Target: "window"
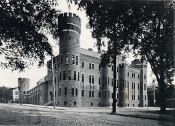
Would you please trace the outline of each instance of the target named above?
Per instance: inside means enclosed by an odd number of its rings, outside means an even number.
[[[140,86],[138,82],[138,91],[140,88]]]
[[[91,102],[91,106],[93,106],[93,102]]]
[[[92,74],[92,84],[94,84],[94,76]]]
[[[128,73],[128,78],[129,76],[129,71]]]
[[[67,105],[67,103],[68,102],[64,101],[64,105]]]
[[[133,86],[133,81],[132,84],[132,89],[134,89]]]
[[[76,56],[76,65],[78,65],[78,56]]]
[[[146,75],[144,73],[144,79],[146,79]]]
[[[91,69],[91,63],[89,63],[89,69]]]
[[[78,89],[76,87],[76,96],[78,96]]]
[[[60,62],[62,65],[63,61],[63,56],[61,55]]]
[[[72,96],[74,96],[74,88],[72,88]]]
[[[67,88],[65,88],[65,95],[67,95]]]
[[[94,64],[92,64],[92,69],[94,69]]]
[[[146,90],[146,84],[144,84],[144,90]]]
[[[72,64],[75,64],[75,57],[72,53]]]
[[[74,106],[76,106],[76,101],[74,101]]]
[[[57,69],[57,64],[54,64],[54,67],[56,71]]]
[[[84,66],[84,62],[82,60],[82,69]]]
[[[76,80],[76,71],[74,71],[74,80]]]
[[[55,85],[56,83],[56,75],[54,79]]]
[[[109,76],[108,78],[108,86],[109,84]]]
[[[65,64],[69,64],[69,53],[66,53]]]
[[[18,91],[15,91],[15,95],[18,95]]]
[[[89,91],[89,97],[91,97],[91,91]]]
[[[117,68],[117,73],[118,71],[118,66]]]
[[[139,74],[138,76],[138,80],[140,78]]]
[[[138,94],[138,99],[139,101],[140,97]]]
[[[100,64],[99,66],[99,72],[100,70]]]
[[[99,90],[99,97],[101,97],[101,92]]]
[[[92,97],[94,97],[94,91],[92,91]]]
[[[63,71],[63,80],[67,79],[66,78],[66,73],[67,72]]]
[[[61,77],[62,72],[60,70],[60,82],[62,78],[62,75]]]
[[[89,83],[91,83],[91,75],[89,75]]]
[[[113,72],[114,68],[112,65],[112,70]]]
[[[100,84],[100,76],[99,78],[99,86]]]
[[[82,74],[82,82],[84,82],[84,74]]]
[[[146,94],[145,96],[145,101],[146,99]]]
[[[71,79],[71,70],[68,71],[68,77],[70,81]]]
[[[82,90],[82,96],[84,96],[84,90]]]
[[[78,82],[79,80],[79,71],[78,73]]]

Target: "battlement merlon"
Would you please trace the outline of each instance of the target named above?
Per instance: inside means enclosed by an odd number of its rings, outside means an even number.
[[[65,24],[69,23],[72,23],[76,25],[80,28],[81,28],[81,19],[80,18],[77,14],[68,12],[67,13],[63,13],[58,16],[59,21],[58,19],[59,23],[61,20],[61,23],[67,23]]]

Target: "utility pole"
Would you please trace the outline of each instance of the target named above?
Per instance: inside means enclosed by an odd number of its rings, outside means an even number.
[[[53,58],[53,54],[51,57],[52,61],[52,79],[53,91],[53,108],[55,108],[55,89],[54,76],[54,63],[53,62],[54,62]]]

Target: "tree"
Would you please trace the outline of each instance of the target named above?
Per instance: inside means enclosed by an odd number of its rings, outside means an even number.
[[[56,30],[57,32],[57,12],[53,9],[51,7],[49,3],[40,1],[38,0],[25,0],[21,1],[5,0],[1,0],[0,3],[0,13],[1,17],[0,24],[0,56],[6,57],[5,58],[6,62],[2,62],[2,60],[0,65],[5,68],[12,68],[10,69],[15,70],[17,69],[22,70],[28,66],[29,65],[33,64],[33,62],[39,60],[39,66],[43,63],[46,54],[51,55],[52,55],[52,48],[47,38],[43,33],[43,29],[46,30],[51,33],[54,37],[57,37]]]
[[[12,100],[12,90],[11,89],[4,86],[2,87],[0,87],[0,102],[6,102],[10,100]]]
[[[173,13],[172,9],[173,3],[165,1],[151,2],[147,1],[143,2],[129,1],[108,1],[102,0],[104,1],[84,1],[80,2],[80,7],[84,7],[89,18],[89,26],[93,29],[92,36],[97,39],[97,45],[99,50],[102,45],[101,39],[105,37],[109,39],[108,45],[108,49],[107,53],[109,58],[115,67],[116,62],[115,57],[123,50],[126,52],[130,52],[132,49],[135,50],[135,56],[139,55],[144,59],[148,60],[155,75],[158,82],[161,96],[160,97],[162,101],[160,106],[161,110],[165,110],[166,106],[165,105],[166,87],[171,84],[173,72],[174,72],[173,67],[173,56],[172,49],[169,48],[173,42],[173,19],[172,17]],[[113,93],[115,96],[116,79],[115,75],[116,71],[114,68],[114,88]],[[115,101],[115,97],[114,95],[113,100],[113,111],[115,114],[115,106],[116,108]]]
[[[132,39],[133,32],[130,30],[134,24],[134,22],[131,26],[129,23],[132,17],[131,13],[131,6],[129,6],[129,2],[112,1],[108,1],[102,0],[104,1],[92,1],[94,2],[88,1],[84,1],[80,2],[80,6],[81,6],[85,7],[87,15],[88,15],[89,19],[89,23],[88,25],[93,29],[92,36],[92,37],[97,38],[97,45],[100,53],[100,47],[103,45],[101,40],[105,37],[109,39],[108,44],[108,49],[105,56],[101,58],[105,58],[107,64],[112,63],[114,68],[113,75],[114,84],[113,87],[113,106],[112,113],[116,113],[116,58],[123,50],[128,43],[129,40]],[[119,89],[120,91],[120,87],[119,85]],[[119,100],[119,104],[120,106],[120,102]]]
[[[133,50],[134,49],[138,50],[136,54],[137,55],[141,55],[145,57],[146,57],[151,66],[152,70],[156,77],[159,87],[160,92],[159,99],[161,100],[160,105],[161,111],[167,110],[166,109],[166,103],[165,99],[167,95],[167,91],[166,90],[171,84],[174,70],[173,63],[173,44],[173,14],[173,3],[169,2],[161,1],[157,2],[143,2],[145,3],[140,5],[139,4],[140,8],[137,12],[137,10],[132,10],[135,14],[140,16],[137,19],[139,29],[140,30],[136,29],[135,40],[138,40],[132,42],[133,46]]]

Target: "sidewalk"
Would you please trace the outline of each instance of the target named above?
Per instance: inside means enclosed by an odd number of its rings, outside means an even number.
[[[167,108],[167,111],[165,112],[160,112],[158,107],[146,107],[142,108],[136,107],[125,107],[127,108],[121,107],[117,107],[116,110],[116,114],[111,114],[112,108],[110,107],[81,107],[77,108],[61,107],[56,106],[55,110],[60,111],[74,112],[83,113],[101,114],[117,115],[121,116],[125,116],[137,118],[149,119],[153,120],[166,121],[175,122],[175,108]],[[53,106],[45,106],[39,105],[23,104],[23,106],[35,107],[40,108],[53,109]]]

